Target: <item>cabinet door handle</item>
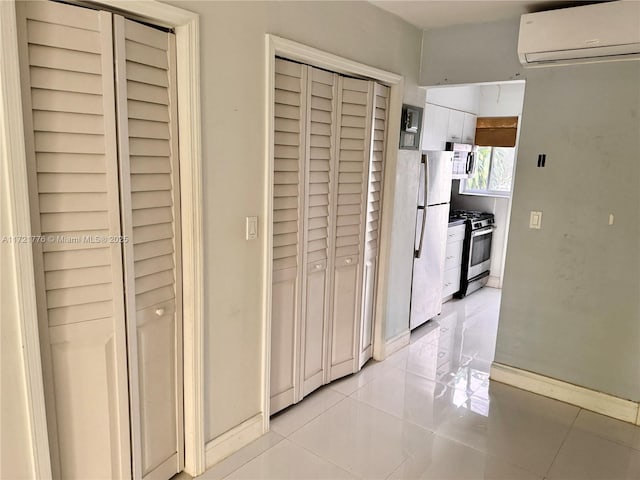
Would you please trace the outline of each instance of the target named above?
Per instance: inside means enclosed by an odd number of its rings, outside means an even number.
[[[446,259],[448,260],[454,258],[454,256],[447,256]]]
[[[165,312],[165,309],[163,308],[158,308],[155,310],[155,314],[160,317],[161,316],[163,316]]]
[[[352,263],[352,259],[351,258],[347,258],[346,260],[345,258],[345,262],[346,264],[350,264]]]
[[[316,270],[320,270],[322,268],[322,264],[316,264],[315,267]]]

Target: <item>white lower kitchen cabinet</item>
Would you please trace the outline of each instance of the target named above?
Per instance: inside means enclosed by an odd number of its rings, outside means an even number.
[[[445,269],[443,279],[443,289],[442,298],[447,298],[459,291],[460,287],[460,280],[462,261],[462,256],[465,232],[465,224],[449,227],[447,235],[447,240],[445,258]]]

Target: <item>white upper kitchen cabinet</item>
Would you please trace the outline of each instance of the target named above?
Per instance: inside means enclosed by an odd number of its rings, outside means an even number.
[[[449,117],[450,109],[436,105],[427,103],[425,107],[423,125],[423,134],[421,150],[425,150],[444,151],[448,133]]]
[[[476,116],[475,114],[427,103],[425,107],[423,125],[423,134],[421,150],[430,150],[441,151],[445,150],[446,142],[474,144],[476,124]]]
[[[469,144],[475,144],[475,134],[476,128],[477,116],[471,113],[464,112],[463,124],[462,133],[462,143]]]
[[[450,109],[449,114],[449,119],[447,133],[447,141],[458,143],[462,143],[463,128],[464,124],[465,116],[465,112],[457,110]]]

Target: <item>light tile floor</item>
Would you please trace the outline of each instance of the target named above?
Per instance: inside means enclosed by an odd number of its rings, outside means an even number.
[[[228,479],[496,479],[508,480],[561,479],[640,479],[640,428],[560,402],[489,381],[489,368],[494,355],[500,295],[500,290],[485,288],[463,300],[446,303],[441,316],[413,331],[409,345],[382,362],[370,361],[361,372],[321,388],[296,405],[273,417],[270,432],[198,477],[203,480]]]

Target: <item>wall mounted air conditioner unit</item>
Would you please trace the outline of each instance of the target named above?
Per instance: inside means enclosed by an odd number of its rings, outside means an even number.
[[[552,63],[573,63],[597,60],[615,60],[640,57],[640,1],[624,0],[528,14],[522,15],[520,25],[518,51],[520,62],[526,66],[542,65]]]

